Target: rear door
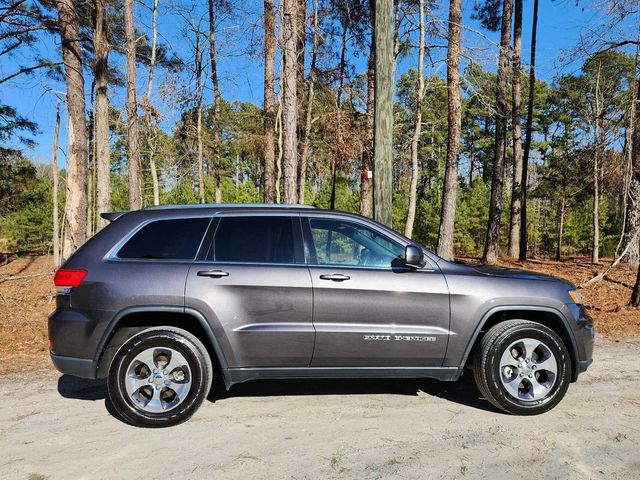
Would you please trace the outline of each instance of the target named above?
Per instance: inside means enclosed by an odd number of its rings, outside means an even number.
[[[301,228],[299,214],[274,213],[226,213],[219,216],[209,251],[191,266],[187,279],[185,305],[201,312],[210,322],[225,354],[229,367],[306,367],[310,364],[314,343],[314,329],[312,323],[312,287],[309,272],[304,262]]]
[[[404,266],[403,259],[405,245],[387,235],[368,222],[338,217],[311,216],[303,218],[308,259],[314,291],[314,326],[316,330],[316,344],[311,366],[354,367],[441,366],[446,351],[449,334],[449,306],[448,289],[444,278],[435,265],[430,264],[423,269],[414,270]]]

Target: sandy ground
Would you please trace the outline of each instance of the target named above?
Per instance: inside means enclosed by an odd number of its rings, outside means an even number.
[[[126,425],[110,414],[104,382],[80,380],[58,374],[50,369],[29,373],[27,378],[10,375],[0,378],[0,475],[1,479],[152,478],[267,478],[288,479],[345,478],[538,478],[640,478],[640,398],[637,385],[640,378],[640,339],[615,343],[599,339],[593,367],[572,386],[562,403],[549,413],[536,417],[514,417],[497,412],[480,397],[468,374],[456,385],[423,380],[355,381],[350,380],[255,382],[233,387],[227,395],[205,403],[189,422],[174,428],[158,430],[140,429]]]

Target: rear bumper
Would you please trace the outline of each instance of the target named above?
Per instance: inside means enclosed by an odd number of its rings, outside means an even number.
[[[73,357],[62,356],[51,353],[50,354],[52,361],[57,370],[64,374],[72,375],[77,377],[95,379],[96,377],[96,371],[93,359],[89,359]]]

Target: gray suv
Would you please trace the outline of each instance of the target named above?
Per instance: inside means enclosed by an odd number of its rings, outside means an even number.
[[[227,386],[254,379],[395,377],[427,377],[454,382],[470,367],[481,392],[494,406],[512,414],[535,415],[553,408],[592,361],[594,329],[575,287],[560,279],[518,270],[466,265],[444,260],[393,230],[357,215],[293,205],[218,205],[160,206],[132,212],[102,214],[112,222],[84,245],[56,272],[57,307],[49,319],[50,356],[60,372],[86,378],[108,378],[108,394],[118,413],[133,425],[151,427],[172,426],[189,418],[207,397],[215,374]]]

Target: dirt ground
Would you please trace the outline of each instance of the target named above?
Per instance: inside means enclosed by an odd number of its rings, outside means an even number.
[[[46,318],[54,306],[51,259],[47,257],[20,258],[0,268],[0,445],[0,478],[31,480],[81,478],[212,478],[363,478],[640,478],[640,400],[636,394],[640,368],[640,312],[627,306],[636,271],[623,265],[613,270],[610,279],[581,290],[599,333],[593,368],[571,387],[564,401],[555,410],[538,417],[512,417],[494,410],[480,395],[468,373],[455,385],[423,380],[347,380],[252,382],[215,393],[188,423],[169,430],[146,430],[133,428],[116,419],[106,399],[106,383],[62,376],[53,370],[48,357]],[[579,285],[601,270],[580,258],[563,262],[539,261],[502,264],[559,275]]]
[[[592,368],[571,386],[565,399],[553,410],[538,417],[517,417],[499,413],[480,397],[468,374],[456,384],[414,380],[348,380],[253,382],[236,386],[224,397],[206,402],[190,421],[175,428],[158,430],[138,429],[124,424],[109,413],[104,382],[81,380],[59,375],[49,369],[33,372],[27,377],[11,374],[0,378],[0,478],[5,479],[221,478],[228,479],[305,479],[328,478],[370,479],[481,478],[500,479],[545,478],[614,479],[640,478],[640,399],[636,393],[640,369],[640,340],[615,342],[599,339]]]

